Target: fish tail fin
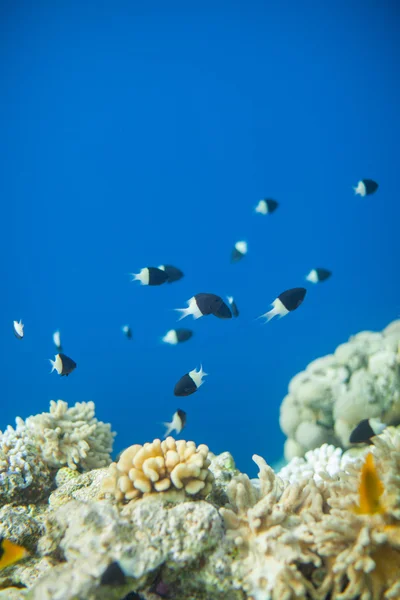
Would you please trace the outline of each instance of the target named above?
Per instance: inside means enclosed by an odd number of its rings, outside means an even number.
[[[169,436],[173,429],[173,423],[171,422],[163,422],[163,426],[167,429],[166,430],[163,437],[165,438]]]
[[[191,314],[191,310],[190,307],[186,307],[188,308],[180,308],[174,309],[178,314],[180,313],[178,320],[179,321],[188,316]]]

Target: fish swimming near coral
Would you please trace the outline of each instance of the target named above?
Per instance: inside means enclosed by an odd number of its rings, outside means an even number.
[[[77,365],[75,361],[74,361],[63,353],[55,354],[55,360],[49,359],[49,360],[52,365],[51,374],[55,369],[60,376],[68,376],[75,369]]]
[[[172,265],[162,265],[157,268],[165,272],[167,276],[167,283],[172,283],[177,281],[183,278],[184,274],[181,270],[176,267]]]
[[[221,297],[211,293],[198,293],[187,301],[188,307],[175,309],[176,311],[181,313],[178,320],[185,318],[187,316],[192,315],[194,319],[197,319],[211,314],[221,319],[225,319],[232,318],[232,314],[229,308],[222,299]]]
[[[22,339],[24,335],[23,328],[24,330],[24,326],[21,319],[18,323],[18,321],[14,320],[13,323],[14,330],[14,334],[17,339]]]
[[[361,420],[351,433],[349,439],[349,443],[372,443],[371,438],[383,432],[387,425],[379,420],[374,418]]]
[[[355,507],[356,514],[371,515],[379,513],[384,513],[385,511],[381,501],[381,497],[384,491],[384,487],[382,482],[378,475],[373,455],[370,451],[366,457],[365,461],[361,470],[361,474],[358,492],[359,494],[359,505]]]
[[[197,391],[200,386],[204,383],[203,378],[208,374],[203,371],[202,366],[200,366],[200,370],[195,369],[186,374],[179,380],[175,386],[174,391],[174,396],[187,396],[192,394]]]
[[[0,536],[0,570],[15,563],[21,560],[26,557],[28,553],[25,548],[6,539]]]
[[[132,277],[132,281],[140,281],[141,285],[152,286],[157,286],[165,283],[168,279],[168,274],[163,270],[159,268],[153,267],[144,267],[138,274],[131,273]]]
[[[177,410],[174,414],[171,422],[165,422],[162,424],[166,427],[166,431],[163,438],[165,438],[169,436],[174,429],[178,435],[182,431],[185,426],[186,422],[186,412],[181,409],[177,409]]]
[[[281,318],[298,308],[303,301],[306,294],[306,289],[301,287],[299,288],[294,288],[287,290],[279,295],[272,303],[273,308],[259,317],[260,318],[264,317],[268,321],[277,315]]]

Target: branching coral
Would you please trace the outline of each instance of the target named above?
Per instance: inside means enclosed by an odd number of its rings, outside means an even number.
[[[213,477],[209,467],[211,461],[208,458],[208,447],[202,444],[197,447],[194,442],[181,440],[175,441],[172,437],[168,437],[162,442],[158,439],[143,446],[137,444],[129,447],[121,455],[117,463],[112,463],[109,468],[110,476],[104,481],[103,486],[104,491],[115,495],[117,501],[128,501],[153,492],[163,492],[170,489],[183,490],[190,495],[199,495],[205,497],[211,490]]]
[[[400,367],[398,350],[400,339],[400,321],[394,321],[381,332],[361,332],[351,337],[347,343],[339,345],[333,354],[316,359],[307,366],[306,370],[296,375],[290,382],[288,393],[281,404],[280,419],[281,428],[288,437],[285,444],[285,456],[288,461],[295,456],[303,456],[305,452],[327,443],[349,447],[349,435],[362,418],[378,417],[388,424],[395,424],[400,421]]]
[[[41,449],[42,455],[46,463],[53,467],[59,467],[67,465],[74,470],[78,464],[85,470],[103,467],[110,464],[110,453],[112,449],[114,433],[111,433],[111,425],[98,421],[95,417],[95,407],[94,402],[79,402],[69,409],[67,403],[60,400],[50,402],[50,412],[29,417],[24,423],[21,419],[17,419],[17,427],[25,427]]]
[[[86,470],[108,465],[111,461],[110,453],[112,448],[113,436],[110,425],[98,421],[94,416],[94,402],[78,403],[70,409],[67,403],[60,400],[50,404],[50,412],[28,417],[25,421],[17,416],[15,429],[10,426],[0,436],[0,502],[37,502],[49,491],[54,473],[54,469],[66,465],[75,470],[77,465]]]
[[[228,536],[232,538],[240,550],[240,554],[234,565],[234,572],[238,582],[242,582],[244,589],[256,600],[290,600],[295,598],[316,597],[313,583],[297,568],[299,564],[311,565],[314,569],[320,567],[322,562],[317,553],[308,546],[312,537],[311,526],[321,516],[323,499],[312,480],[308,483],[287,485],[277,476],[261,457],[255,456],[253,458],[259,467],[260,484],[256,489],[251,483],[247,476],[240,474],[228,485],[229,506],[220,510],[226,524]]]
[[[327,575],[323,586],[330,590],[333,597],[342,600],[352,600],[356,598],[367,600],[400,599],[400,534],[399,503],[400,453],[400,429],[389,428],[381,435],[375,438],[374,461],[368,457],[364,461],[360,460],[347,464],[345,472],[341,472],[336,480],[332,481],[329,487],[330,495],[328,502],[330,509],[314,527],[314,539],[313,546],[324,559],[327,566]]]

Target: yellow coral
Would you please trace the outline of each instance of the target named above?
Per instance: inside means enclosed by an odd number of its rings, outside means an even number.
[[[117,463],[112,463],[109,468],[109,476],[103,481],[103,492],[114,494],[117,501],[130,501],[148,493],[163,492],[172,489],[183,490],[189,495],[193,496],[198,494],[204,497],[211,491],[213,476],[209,470],[208,447],[204,445],[196,446],[194,442],[181,440],[175,441],[172,437],[168,437],[163,441],[156,439],[152,442],[143,445],[136,444],[129,447],[122,453]]]

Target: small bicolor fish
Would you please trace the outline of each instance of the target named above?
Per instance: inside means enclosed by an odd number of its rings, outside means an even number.
[[[186,374],[179,380],[175,386],[174,391],[174,396],[188,396],[192,394],[197,391],[200,386],[204,383],[203,378],[208,374],[203,371],[202,366],[200,366],[200,370],[195,369]]]
[[[326,269],[322,268],[315,268],[310,271],[306,277],[306,280],[312,283],[318,283],[324,281],[329,278],[332,274],[332,272]]]
[[[172,329],[168,331],[162,339],[163,342],[173,345],[187,341],[193,336],[193,331],[188,329],[180,328],[182,329]]]
[[[173,430],[178,434],[182,431],[185,426],[186,422],[186,412],[178,408],[174,414],[171,422],[165,422],[162,424],[166,427],[166,431],[163,438],[165,438],[169,436]]]
[[[211,314],[222,319],[227,319],[232,317],[231,311],[222,299],[222,298],[214,294],[206,293],[199,293],[188,300],[188,307],[181,309],[174,309],[181,314],[178,320],[184,319],[187,316],[192,315],[194,319],[197,319]]]
[[[361,420],[351,433],[349,439],[349,443],[372,443],[371,438],[382,433],[387,426],[378,419],[374,418]]]
[[[385,510],[381,500],[381,497],[384,491],[384,487],[382,482],[378,475],[373,455],[370,451],[366,457],[365,461],[361,470],[359,489],[359,505],[355,507],[355,512],[358,514],[371,515],[385,512]]]
[[[232,314],[235,318],[239,316],[239,311],[236,303],[233,297],[231,296],[227,296],[228,303]]]
[[[154,267],[147,267],[143,268],[138,274],[131,273],[132,277],[133,277],[132,281],[140,281],[142,285],[156,286],[164,283],[168,280],[168,276],[166,272],[160,268]]]
[[[58,330],[53,333],[53,341],[58,350],[60,350],[60,352],[62,348],[60,334],[60,330],[59,332]]]
[[[100,582],[101,585],[109,585],[107,586],[115,585],[117,586],[125,584],[126,580],[125,574],[118,562],[114,561],[107,566],[101,577]]]
[[[25,548],[6,539],[0,536],[0,570],[15,563],[21,560],[29,554]]]
[[[278,206],[278,202],[272,199],[261,199],[255,208],[255,212],[259,213],[264,215],[272,213],[276,210]]]
[[[122,332],[124,333],[127,338],[128,339],[132,339],[132,331],[129,325],[124,325],[122,328]]]
[[[288,314],[288,313],[297,309],[303,301],[306,294],[306,289],[301,287],[299,288],[294,288],[287,290],[279,295],[272,303],[273,308],[269,311],[259,317],[259,318],[264,317],[268,321],[277,315],[281,318]]]
[[[235,243],[235,244],[231,254],[231,262],[234,263],[239,261],[240,260],[247,254],[248,250],[248,246],[246,241],[239,241]]]
[[[184,275],[184,274],[181,270],[174,266],[170,265],[162,265],[158,267],[158,268],[166,273],[167,277],[167,283],[170,283],[175,282],[181,279]]]
[[[61,376],[68,376],[76,368],[77,364],[69,357],[62,353],[55,354],[55,360],[49,359],[50,363],[52,364],[52,368],[51,372],[55,371]]]
[[[356,187],[353,187],[354,190],[356,195],[359,195],[363,197],[375,193],[379,186],[379,184],[373,180],[369,179],[364,179],[359,181]]]
[[[14,320],[13,322],[14,334],[17,339],[22,339],[24,336],[24,330],[23,332],[24,326],[21,319],[18,323],[18,321]]]

